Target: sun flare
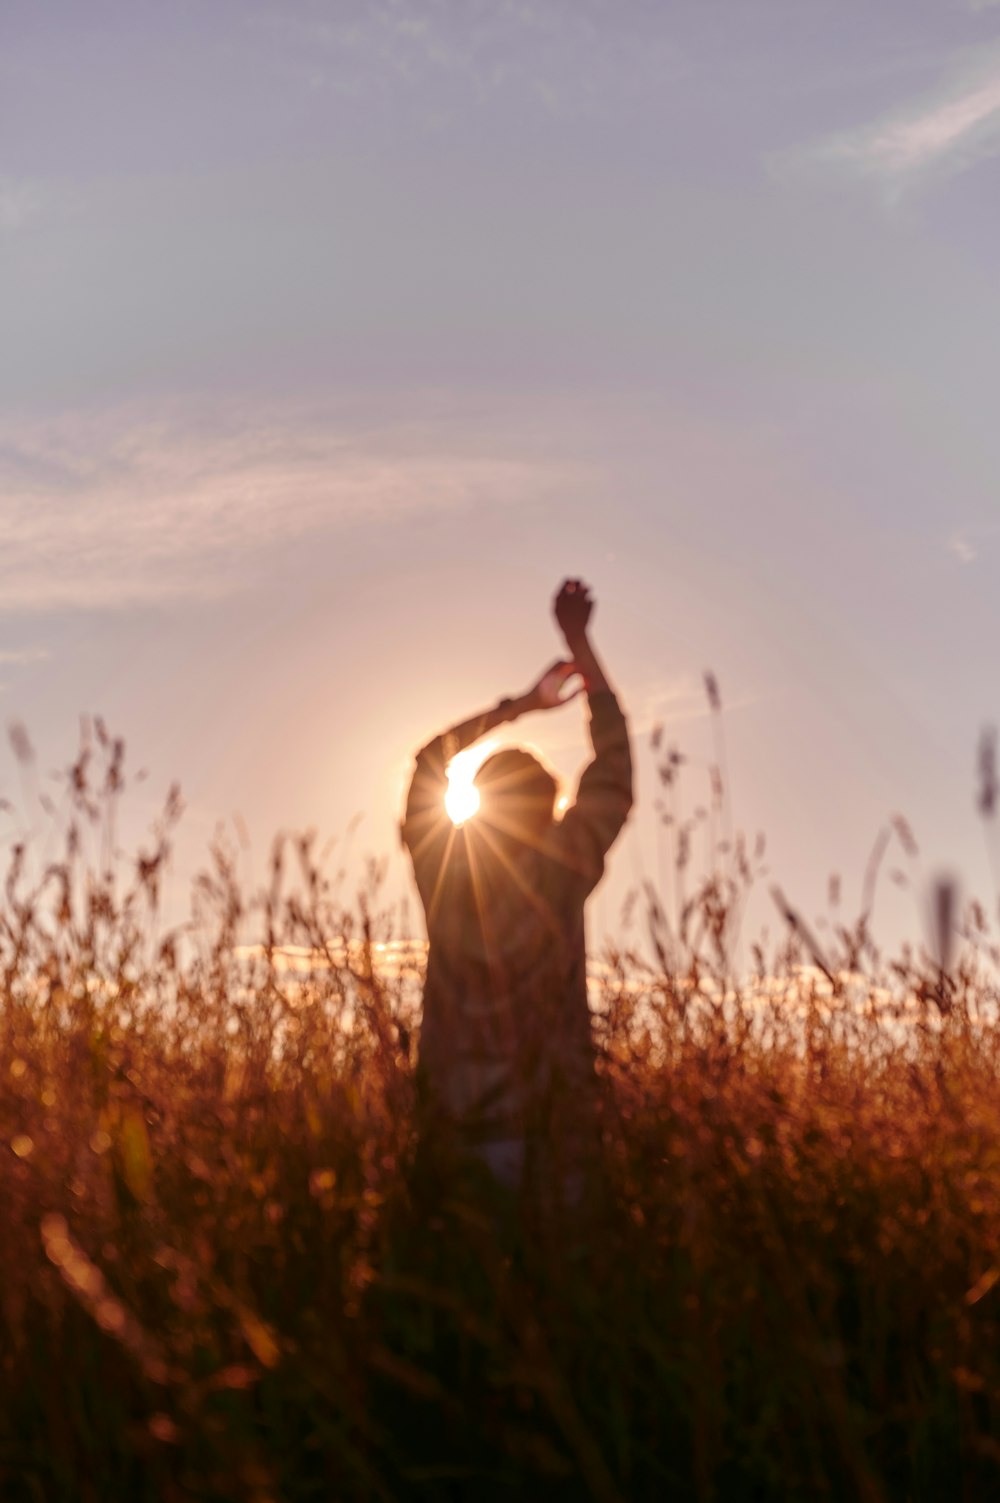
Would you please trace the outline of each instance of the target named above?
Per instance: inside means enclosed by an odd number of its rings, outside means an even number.
[[[480,802],[480,796],[477,788],[471,782],[463,781],[450,781],[445,799],[446,811],[453,824],[460,825],[474,816],[478,810]]]
[[[452,760],[447,768],[448,788],[445,797],[446,811],[453,824],[460,825],[473,817],[479,809],[480,795],[473,781],[480,766],[496,748],[495,741],[487,741],[458,753]]]

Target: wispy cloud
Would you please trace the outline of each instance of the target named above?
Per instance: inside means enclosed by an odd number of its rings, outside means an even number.
[[[49,650],[42,646],[17,649],[0,649],[0,666],[23,666],[47,660],[50,656]]]
[[[693,673],[685,673],[670,681],[659,680],[645,685],[634,686],[630,693],[632,731],[637,735],[649,734],[661,727],[666,734],[672,732],[676,727],[708,718],[712,713],[703,676]],[[726,712],[744,708],[757,702],[760,696],[756,691],[746,690],[736,696],[723,698],[723,707]]]
[[[431,81],[437,94],[424,123],[440,126],[472,99],[477,104],[510,97],[560,116],[618,111],[644,91],[651,94],[688,67],[671,30],[636,10],[627,26],[605,0],[492,0],[460,6],[442,6],[434,0],[345,0],[322,13],[286,4],[252,12],[246,20],[251,28],[266,28],[277,41],[275,65],[302,70],[310,87],[376,104],[398,104],[411,86],[422,89]]]
[[[21,229],[39,210],[41,199],[38,189],[31,183],[9,179],[0,178],[0,232],[12,233]]]
[[[982,159],[1000,153],[1000,43],[963,54],[947,70],[938,86],[927,95],[895,108],[869,123],[839,133],[790,154],[785,160],[840,169],[883,182],[894,193],[929,174],[949,174],[962,171]]]
[[[117,607],[189,596],[212,597],[251,585],[284,546],[375,520],[384,526],[411,516],[459,508],[544,500],[561,475],[555,467],[497,456],[486,441],[449,447],[446,437],[413,427],[370,432],[321,414],[233,415],[215,421],[186,415],[152,421],[121,413],[98,420],[80,417],[0,426],[0,609],[11,611]]]
[[[984,542],[988,542],[1000,535],[1000,525],[979,525],[962,528],[951,535],[946,543],[947,551],[963,564],[970,564],[978,559]]]

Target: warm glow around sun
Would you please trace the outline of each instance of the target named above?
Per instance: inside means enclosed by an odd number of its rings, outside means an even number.
[[[454,824],[459,825],[473,817],[479,808],[480,797],[473,780],[479,768],[489,755],[496,749],[497,742],[490,740],[458,753],[452,760],[447,768],[448,784],[445,800],[447,814]]]
[[[480,799],[479,792],[471,781],[463,779],[457,781],[451,780],[445,798],[446,810],[453,824],[460,825],[475,815],[479,807]]]

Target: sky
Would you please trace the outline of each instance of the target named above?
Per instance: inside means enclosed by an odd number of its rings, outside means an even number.
[[[994,902],[975,792],[976,742],[1000,713],[996,580],[1000,554],[1000,341],[1000,5],[984,0],[402,0],[92,0],[87,4],[3,0],[0,30],[0,717],[28,727],[43,779],[75,755],[81,715],[101,714],[149,778],[129,794],[121,840],[136,842],[175,778],[187,802],[171,881],[179,904],[218,826],[237,834],[246,877],[262,874],[274,832],[315,827],[353,878],[369,855],[388,860],[388,893],[412,892],[396,829],[414,749],[449,723],[524,688],[559,653],[550,600],[565,574],[587,578],[598,601],[593,632],[633,728],[639,801],[592,908],[591,936],[614,932],[627,890],[662,868],[656,761],[670,745],[685,753],[676,798],[686,814],[705,804],[713,734],[701,676],[711,668],[723,692],[727,784],[737,827],[767,835],[769,876],[808,917],[824,913],[830,873],[842,875],[845,913],[857,911],[865,865],[880,827],[902,812],[921,846],[915,889],[880,888],[875,928],[921,939],[921,892],[940,870]],[[547,754],[570,790],[588,754],[580,701],[510,732]],[[3,748],[0,784],[12,836],[43,828],[35,788]],[[886,866],[909,868],[897,843]]]

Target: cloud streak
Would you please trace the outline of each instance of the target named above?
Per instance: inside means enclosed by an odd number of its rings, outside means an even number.
[[[1000,525],[976,525],[961,528],[949,537],[946,550],[962,564],[969,564],[977,561],[984,543],[989,544],[1000,532]]]
[[[967,169],[980,160],[1000,153],[1000,44],[978,50],[971,58],[967,54],[950,68],[936,89],[921,99],[896,108],[869,123],[836,134],[790,155],[796,163],[831,167],[887,183],[897,190],[931,173],[950,174]]]
[[[638,736],[652,733],[659,728],[666,734],[678,727],[709,718],[712,713],[703,676],[692,673],[683,674],[668,682],[659,681],[634,688],[632,696],[633,708],[630,717],[634,734]],[[722,704],[727,713],[748,707],[758,702],[761,696],[758,692],[747,689],[733,697],[726,696]]]
[[[49,650],[44,647],[29,647],[31,648],[0,650],[0,666],[23,666],[47,660],[50,656]]]
[[[561,473],[555,466],[507,459],[464,444],[458,453],[444,439],[414,427],[363,434],[313,413],[274,417],[232,416],[216,422],[184,416],[152,421],[120,414],[100,419],[78,417],[0,426],[0,601],[5,612],[127,607],[185,598],[212,598],[254,585],[283,548],[376,521],[382,528],[417,516],[484,505],[512,505],[544,498]]]
[[[511,96],[553,115],[590,115],[620,109],[639,92],[661,90],[666,80],[688,69],[670,29],[644,23],[642,10],[631,13],[628,26],[601,0],[498,0],[444,8],[433,0],[348,0],[322,14],[292,6],[274,6],[248,15],[247,26],[265,30],[278,40],[278,55],[284,67],[298,54],[309,86],[373,103],[389,103],[413,86],[433,80],[435,92],[425,123],[440,126],[472,98],[479,105]]]

